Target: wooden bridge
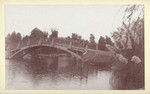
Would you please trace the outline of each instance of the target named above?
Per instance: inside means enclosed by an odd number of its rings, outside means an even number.
[[[11,50],[10,53],[9,58],[15,58],[22,57],[27,54],[31,52],[30,51],[41,48],[41,47],[54,48],[61,50],[70,54],[80,59],[82,59],[84,54],[89,52],[100,53],[106,53],[106,51],[101,51],[97,49],[97,48],[98,48],[96,44],[96,48],[96,49],[92,49],[87,46],[89,45],[84,46],[86,45],[83,46],[80,42],[77,41],[69,40],[61,38],[54,38],[52,39],[38,39],[40,40],[34,39],[28,39],[27,41],[23,41],[23,40],[19,42],[16,48]]]
[[[17,48],[16,46],[13,50],[12,48],[9,55],[9,58],[12,58],[21,57],[25,55],[31,51],[32,50],[33,50],[43,47],[56,48],[71,54],[72,55],[80,59],[82,58],[82,54],[87,51],[89,50],[93,50],[92,49],[88,49],[87,45],[86,47],[85,47],[79,44],[81,43],[75,41],[59,38],[54,38],[52,39],[38,39],[40,40],[34,39],[28,39],[27,41],[23,41],[23,40],[18,43]]]

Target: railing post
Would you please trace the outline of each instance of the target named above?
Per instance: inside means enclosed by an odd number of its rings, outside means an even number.
[[[27,46],[30,46],[30,42],[31,42],[29,38],[28,39]]]
[[[39,45],[43,44],[42,43],[42,39],[40,37],[38,44]]]
[[[69,48],[70,50],[72,46],[72,42],[70,41]]]
[[[55,42],[54,44],[55,40],[53,37],[51,44],[49,45],[54,46]]]
[[[98,44],[96,44],[96,50],[100,50],[98,48]]]
[[[88,48],[88,45],[86,45],[85,50],[86,52]]]
[[[20,43],[22,41],[20,41],[17,46],[16,48],[19,49]]]

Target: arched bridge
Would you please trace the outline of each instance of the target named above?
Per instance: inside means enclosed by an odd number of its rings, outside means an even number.
[[[13,58],[22,57],[31,51],[42,47],[53,48],[55,48],[66,52],[80,59],[82,59],[83,52],[84,53],[90,51],[99,51],[99,50],[87,48],[89,47],[87,46],[80,45],[82,44],[76,41],[69,40],[60,38],[54,38],[52,39],[38,39],[40,40],[34,39],[28,39],[28,41],[23,41],[23,40],[19,42],[17,47],[15,49],[11,50],[11,54],[10,54],[9,58]]]

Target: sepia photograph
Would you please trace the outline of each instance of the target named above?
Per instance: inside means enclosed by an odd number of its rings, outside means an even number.
[[[5,89],[8,90],[145,90],[145,71],[144,48],[144,34],[145,30],[144,25],[144,4],[116,4],[78,5],[68,5],[62,4],[60,5],[4,5],[5,23]]]

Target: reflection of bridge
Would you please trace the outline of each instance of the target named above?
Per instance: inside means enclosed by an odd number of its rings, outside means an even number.
[[[21,57],[25,55],[31,51],[42,47],[55,48],[66,52],[69,53],[74,56],[80,59],[82,59],[82,56],[84,52],[93,51],[98,51],[100,50],[92,49],[88,48],[88,46],[83,46],[80,42],[76,41],[69,40],[61,38],[55,38],[51,39],[35,39],[25,40],[27,41],[23,40],[19,42],[17,47],[15,49],[11,50],[11,53],[9,58],[12,58]]]

